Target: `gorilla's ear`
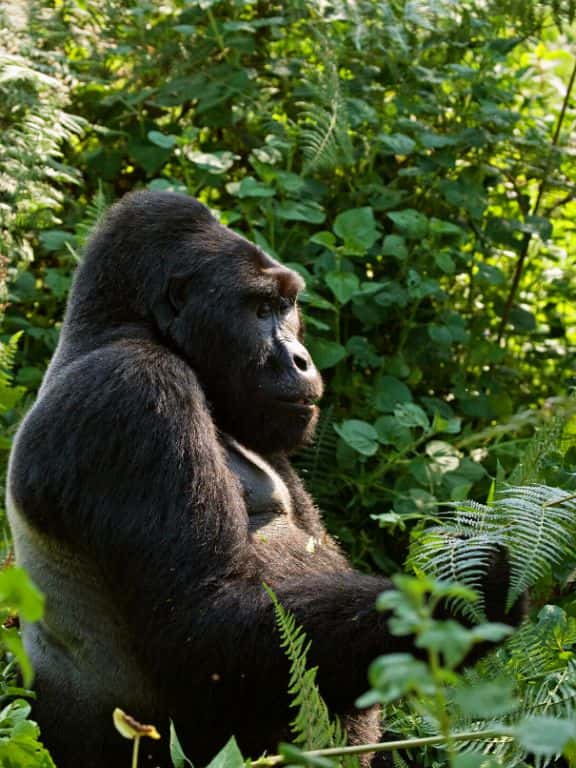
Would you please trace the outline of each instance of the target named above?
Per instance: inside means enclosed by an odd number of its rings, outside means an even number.
[[[192,277],[188,274],[183,274],[179,275],[173,275],[169,280],[167,292],[167,297],[171,307],[175,314],[178,315],[186,304],[188,300],[191,287],[191,283]]]
[[[153,309],[154,315],[159,329],[162,334],[167,334],[172,324],[187,303],[190,291],[191,283],[191,276],[187,274],[174,275],[169,279],[167,288],[165,293],[155,305]]]

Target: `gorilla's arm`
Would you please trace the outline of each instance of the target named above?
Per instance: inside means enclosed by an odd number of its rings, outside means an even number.
[[[111,595],[139,642],[137,653],[151,675],[174,702],[187,700],[191,687],[220,686],[228,698],[251,689],[284,693],[287,681],[287,664],[280,644],[270,639],[274,629],[273,608],[261,582],[268,582],[285,608],[292,611],[312,641],[311,662],[320,665],[320,684],[329,704],[337,711],[349,708],[365,687],[366,666],[377,654],[409,648],[409,640],[388,635],[385,617],[373,610],[377,595],[390,586],[387,580],[354,572],[343,558],[323,557],[322,546],[315,552],[302,551],[291,563],[290,553],[272,541],[264,555],[249,537],[246,511],[238,481],[230,472],[201,389],[191,369],[164,348],[140,343],[107,347],[53,374],[59,385],[47,388],[22,434],[18,448],[34,456],[12,480],[16,500],[34,516],[37,527],[97,563],[108,583]],[[42,466],[43,478],[25,476]],[[40,504],[25,495],[33,487]]]

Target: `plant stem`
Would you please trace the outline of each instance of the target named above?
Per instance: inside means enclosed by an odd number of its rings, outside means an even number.
[[[446,738],[441,735],[437,736],[425,737],[345,747],[335,747],[302,752],[303,757],[334,757],[363,754],[374,752],[383,752],[401,749],[412,749],[423,746],[445,744]],[[452,742],[490,740],[488,739],[500,738],[510,742],[512,738],[504,727],[500,729],[491,729],[480,731],[463,732],[452,734],[450,738]],[[272,755],[267,757],[263,757],[250,763],[251,768],[265,768],[282,764],[286,759],[281,755]]]
[[[544,174],[541,179],[536,200],[532,212],[532,216],[537,216],[549,177],[551,161],[553,150],[557,145],[576,78],[576,62],[572,71],[559,115],[545,166]],[[524,236],[510,289],[502,315],[498,336],[498,344],[502,341],[508,320],[523,271],[530,243],[533,235],[527,232]]]
[[[137,768],[138,764],[138,756],[140,739],[139,735],[134,737],[133,744],[132,764],[131,768]]]

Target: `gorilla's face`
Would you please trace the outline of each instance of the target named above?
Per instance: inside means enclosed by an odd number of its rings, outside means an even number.
[[[191,250],[191,269],[188,276],[176,278],[172,283],[172,304],[179,307],[177,318],[171,325],[171,335],[179,350],[190,362],[202,384],[217,426],[246,446],[262,453],[291,450],[311,438],[318,416],[317,403],[323,393],[322,380],[302,340],[302,331],[296,296],[305,284],[296,273],[282,266],[247,241],[214,222]]]

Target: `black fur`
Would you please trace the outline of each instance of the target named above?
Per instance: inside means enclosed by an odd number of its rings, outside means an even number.
[[[162,731],[162,742],[143,741],[144,765],[168,765],[168,719],[172,717],[183,746],[197,767],[207,762],[233,733],[246,754],[257,756],[288,737],[287,663],[278,642],[270,601],[261,585],[266,581],[312,639],[311,663],[320,665],[319,684],[331,709],[345,718],[353,741],[378,739],[377,712],[354,713],[353,700],[366,689],[366,666],[377,654],[405,649],[408,641],[388,635],[385,617],[373,611],[376,596],[390,584],[384,579],[355,572],[324,529],[319,514],[288,461],[287,453],[312,435],[322,383],[303,345],[295,299],[301,279],[219,224],[202,204],[181,195],[143,192],[130,195],[113,207],[91,240],[72,289],[60,341],[35,404],[20,428],[12,454],[9,481],[9,511],[18,558],[47,596],[46,615],[39,624],[24,626],[25,643],[36,669],[37,716],[59,768],[128,766],[130,745],[113,730],[112,711],[117,705],[142,722],[153,723]],[[493,616],[501,619],[504,589],[495,583]]]

